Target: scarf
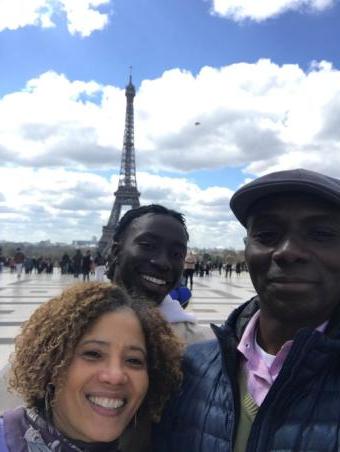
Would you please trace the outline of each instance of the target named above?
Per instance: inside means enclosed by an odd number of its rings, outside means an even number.
[[[170,323],[178,323],[182,322],[197,323],[197,321],[194,315],[185,311],[180,304],[178,300],[173,300],[168,294],[163,300],[159,306],[159,310],[161,314],[166,321]]]
[[[46,421],[44,417],[35,409],[18,408],[18,409],[4,413],[4,428],[10,452],[119,452],[118,444],[118,440],[108,443],[87,443],[77,440],[71,440],[66,437],[52,425]]]

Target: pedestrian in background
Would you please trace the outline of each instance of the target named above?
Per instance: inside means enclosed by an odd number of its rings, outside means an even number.
[[[190,290],[192,290],[193,286],[193,277],[195,270],[196,262],[196,258],[190,250],[185,257],[184,267],[184,271],[185,285],[188,286],[188,280],[190,284]]]
[[[104,280],[106,268],[106,261],[99,251],[98,251],[96,255],[94,260],[95,268],[95,277],[96,281],[101,282],[105,281]]]
[[[24,254],[19,247],[16,250],[15,256],[14,257],[14,261],[16,270],[17,278],[20,278],[21,276],[22,271],[24,262],[25,260],[25,256]]]
[[[88,250],[82,260],[82,269],[83,281],[88,281],[90,280],[89,275],[91,269],[92,263],[92,258],[90,250]]]
[[[81,273],[82,260],[83,257],[81,252],[80,249],[77,249],[72,259],[73,273],[74,277],[77,278],[78,278],[80,273]]]
[[[0,274],[3,270],[4,262],[4,257],[2,252],[2,248],[0,246]]]

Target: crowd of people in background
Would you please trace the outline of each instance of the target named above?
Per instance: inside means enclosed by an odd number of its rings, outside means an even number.
[[[20,279],[23,273],[27,275],[34,273],[40,274],[44,272],[47,273],[53,273],[53,270],[56,263],[50,258],[41,256],[37,258],[35,257],[26,256],[19,246],[15,251],[15,253],[11,256],[5,256],[3,253],[2,248],[0,248],[0,272],[3,272],[4,267],[8,267],[11,273],[16,273],[17,277]]]
[[[77,249],[74,254],[71,258],[67,253],[64,254],[60,262],[61,274],[73,274],[74,277],[78,279],[81,274],[83,281],[89,281],[91,274],[97,282],[103,282],[105,277],[106,270],[107,270],[108,261],[98,250],[93,256],[90,250],[88,250],[83,254],[81,250]]]
[[[60,260],[55,260],[50,257],[42,256],[37,257],[25,255],[24,251],[19,246],[11,255],[5,256],[0,246],[0,274],[6,266],[11,273],[16,273],[18,280],[23,274],[27,275],[36,274],[52,274],[55,268],[59,267],[61,274],[67,274],[72,275],[76,278],[82,277],[83,281],[89,281],[92,279],[100,282],[104,281],[108,263],[106,259],[102,256],[100,252],[96,252],[92,253],[91,250],[86,250],[84,254],[80,249],[75,250],[74,254],[70,256],[68,253],[64,253]]]
[[[5,256],[0,246],[0,274],[4,267],[8,267],[11,273],[16,273],[19,279],[22,274],[29,275],[33,273],[38,274],[52,274],[55,268],[59,266],[61,274],[67,274],[72,275],[76,278],[81,278],[85,281],[95,280],[101,282],[105,281],[105,275],[109,265],[108,259],[103,256],[99,251],[75,249],[74,254],[64,253],[60,260],[54,260],[50,257],[42,256],[37,257],[33,256],[27,256],[19,246],[12,255]],[[202,278],[206,276],[211,276],[212,272],[217,271],[221,275],[225,274],[226,277],[231,277],[234,273],[237,277],[243,272],[248,271],[245,261],[231,261],[223,263],[221,260],[202,259],[191,251],[189,251],[186,256],[181,286],[187,287],[192,291],[194,283],[194,276]]]
[[[195,269],[193,274],[198,277],[211,276],[213,271],[218,271],[219,274],[222,275],[224,270],[226,277],[231,277],[233,272],[238,276],[243,272],[247,272],[248,270],[245,261],[239,261],[223,263],[222,261],[215,262],[209,261],[211,260],[206,261],[202,261],[204,260],[195,262]]]

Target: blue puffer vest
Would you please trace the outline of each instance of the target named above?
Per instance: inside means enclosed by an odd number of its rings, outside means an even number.
[[[260,408],[253,425],[248,442],[247,452],[329,452],[340,451],[340,313],[336,312],[329,323],[325,335],[310,329],[300,330],[296,336],[293,345],[280,373]],[[239,416],[239,394],[237,380],[240,357],[236,347],[247,323],[259,306],[255,298],[234,311],[223,327],[212,326],[218,340],[205,343],[199,343],[188,348],[184,361],[184,381],[181,390],[169,403],[160,424],[154,428],[153,450],[157,452],[232,452]]]

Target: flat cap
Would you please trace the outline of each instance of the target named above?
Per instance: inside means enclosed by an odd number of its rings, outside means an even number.
[[[242,225],[246,226],[249,209],[260,199],[276,193],[295,192],[313,194],[321,198],[334,203],[340,207],[340,180],[320,173],[304,169],[293,169],[284,171],[274,172],[258,178],[251,182],[245,185],[235,192],[230,201],[230,207],[233,212]]]

